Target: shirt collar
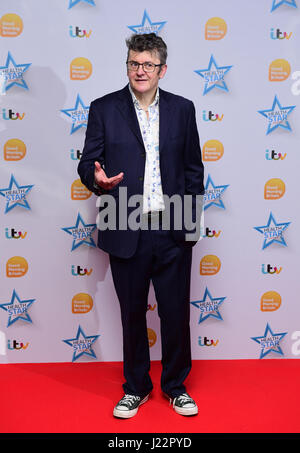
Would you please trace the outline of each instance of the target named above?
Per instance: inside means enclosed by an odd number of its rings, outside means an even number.
[[[132,99],[134,104],[137,109],[142,110],[142,109],[140,106],[139,102],[134,93],[129,83],[129,90],[132,96]],[[156,94],[154,100],[149,106],[150,107],[157,106],[159,102],[159,88],[157,88]]]

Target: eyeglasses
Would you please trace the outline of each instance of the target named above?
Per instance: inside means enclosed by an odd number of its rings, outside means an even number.
[[[126,63],[128,70],[133,71],[138,71],[139,67],[142,66],[144,72],[149,73],[154,72],[156,67],[160,67],[164,65],[162,64],[156,64],[149,62],[139,63],[135,61],[127,61]]]

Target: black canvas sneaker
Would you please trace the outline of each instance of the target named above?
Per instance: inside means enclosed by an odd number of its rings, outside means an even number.
[[[135,416],[138,411],[139,406],[147,401],[149,397],[149,395],[148,395],[142,399],[138,396],[127,394],[125,394],[123,398],[118,402],[114,409],[113,414],[115,417],[122,418],[130,418],[134,416]]]
[[[186,393],[183,393],[177,397],[172,400],[171,398],[170,401],[170,405],[173,401],[173,407],[175,411],[176,412],[181,415],[187,416],[194,415],[198,414],[198,409],[197,405],[193,399]]]

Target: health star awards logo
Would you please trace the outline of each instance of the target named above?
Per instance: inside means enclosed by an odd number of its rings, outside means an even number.
[[[4,90],[7,91],[15,85],[28,90],[28,86],[23,78],[23,75],[27,70],[30,67],[31,63],[16,64],[10,52],[8,53],[5,66],[0,66],[0,77],[4,79],[5,83]]]
[[[267,118],[269,122],[268,127],[266,134],[267,135],[276,129],[280,127],[289,131],[292,130],[288,121],[287,120],[287,116],[293,111],[296,106],[290,106],[282,107],[276,94],[271,109],[261,110],[257,112]]]
[[[79,212],[78,214],[75,226],[62,228],[62,230],[69,234],[73,237],[73,241],[71,251],[72,251],[79,247],[80,245],[85,244],[91,247],[96,247],[95,242],[92,237],[92,233],[96,228],[96,224],[87,224],[86,225]]]
[[[135,33],[140,34],[158,33],[163,27],[166,23],[166,21],[158,22],[152,22],[146,10],[144,10],[144,14],[142,19],[142,23],[138,25],[132,25],[127,27]]]
[[[271,12],[272,12],[282,5],[287,5],[292,7],[297,8],[296,0],[272,0]]]
[[[203,298],[202,300],[196,301],[191,302],[192,305],[199,309],[200,309],[200,317],[198,323],[199,324],[207,319],[207,318],[212,317],[220,320],[224,320],[223,319],[219,311],[219,308],[226,298],[226,297],[213,298],[210,293],[207,287],[206,287]]]
[[[279,344],[280,342],[287,333],[288,332],[282,333],[274,333],[268,323],[267,323],[265,331],[263,336],[253,337],[250,338],[262,346],[261,347],[261,351],[260,358],[261,359],[271,352],[275,352],[281,355],[285,355],[284,354]]]
[[[83,355],[91,357],[96,358],[96,354],[92,348],[93,343],[101,336],[99,335],[86,336],[82,329],[80,325],[79,325],[76,337],[71,339],[61,340],[73,348],[73,353],[72,362],[73,362]]]
[[[95,1],[93,0],[69,0],[69,5],[68,9],[70,9],[79,3],[82,2],[86,3],[90,5],[95,6]]]
[[[218,66],[212,54],[207,69],[203,69],[195,70],[194,72],[201,76],[205,80],[205,84],[204,88],[203,95],[207,94],[210,91],[215,88],[228,92],[228,88],[224,80],[224,77],[227,73],[233,66]]]
[[[30,207],[27,201],[26,197],[27,195],[34,185],[30,185],[20,186],[13,175],[11,175],[10,183],[8,188],[0,189],[0,195],[2,195],[7,201],[5,209],[5,214],[17,206],[20,206],[26,209],[30,210]]]
[[[0,304],[0,308],[8,312],[9,316],[7,326],[8,327],[14,323],[19,320],[23,320],[27,322],[32,323],[32,321],[28,313],[28,309],[35,301],[35,299],[21,300],[14,288],[10,303]]]
[[[78,130],[83,127],[87,127],[89,108],[89,106],[85,106],[79,94],[78,94],[76,99],[75,106],[74,108],[67,109],[63,109],[60,111],[72,119],[72,126],[71,130],[70,135],[77,131]]]
[[[283,236],[283,232],[287,229],[291,222],[277,223],[271,211],[267,224],[263,226],[258,227],[254,227],[259,233],[263,234],[264,238],[262,249],[264,249],[269,246],[273,243],[278,243],[284,246],[287,246]]]
[[[225,208],[224,204],[221,198],[221,196],[225,190],[226,190],[229,185],[222,185],[216,186],[213,181],[210,175],[208,175],[208,176],[205,187],[204,202],[204,210],[205,210],[212,206],[216,206],[222,209],[226,209]]]

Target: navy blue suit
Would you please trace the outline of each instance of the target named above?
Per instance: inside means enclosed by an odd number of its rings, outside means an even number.
[[[193,242],[186,242],[184,229],[178,231],[173,229],[171,220],[171,231],[152,231],[112,230],[100,231],[98,237],[98,247],[109,253],[113,279],[120,303],[123,329],[124,373],[127,382],[123,385],[125,392],[143,397],[152,390],[152,384],[148,373],[150,365],[146,322],[147,302],[150,281],[153,282],[161,324],[162,356],[163,371],[161,384],[163,391],[171,397],[177,396],[185,391],[183,383],[191,367],[189,323],[189,303],[190,273]],[[118,206],[118,187],[127,187],[127,197],[138,194],[142,195],[145,165],[145,150],[133,102],[128,86],[121,90],[97,99],[91,103],[83,153],[78,168],[78,172],[84,185],[90,190],[98,194],[94,186],[94,162],[99,161],[104,167],[107,176],[112,177],[123,171],[124,177],[120,184],[108,192],[115,197]],[[177,193],[181,198],[186,194],[193,195],[193,207],[195,211],[196,195],[204,194],[203,179],[203,167],[193,103],[184,98],[159,89],[159,143],[161,182],[163,194],[170,197]],[[132,211],[128,207],[128,215]]]

